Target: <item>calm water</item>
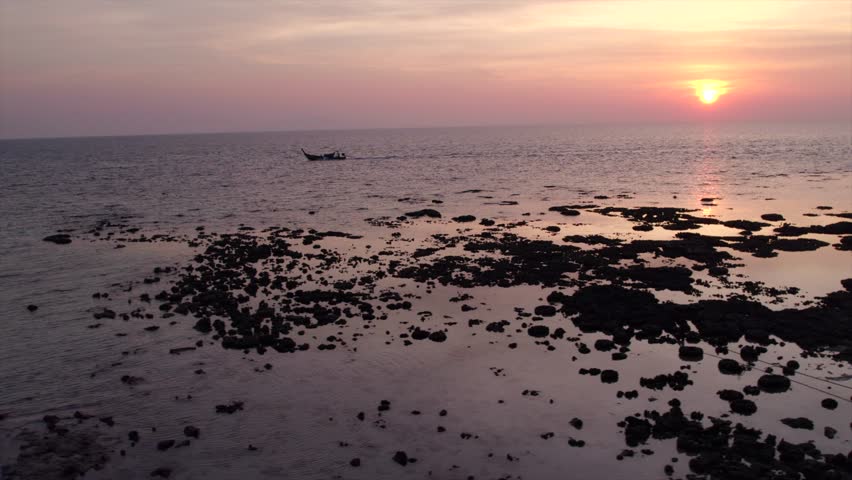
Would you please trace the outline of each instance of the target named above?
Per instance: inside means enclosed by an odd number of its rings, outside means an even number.
[[[849,124],[645,127],[480,128],[191,135],[0,141],[0,412],[11,415],[0,424],[0,464],[14,458],[15,434],[49,413],[66,415],[78,409],[116,417],[117,426],[106,434],[116,442],[131,428],[143,431],[143,443],[125,459],[117,459],[92,478],[145,478],[152,468],[168,463],[180,478],[332,478],[424,477],[434,469],[435,478],[495,477],[506,474],[549,479],[566,471],[607,472],[608,478],[657,478],[674,451],[672,443],[654,444],[657,455],[616,463],[612,457],[625,446],[614,423],[648,404],[618,402],[607,387],[563,374],[571,352],[543,354],[540,348],[520,346],[508,359],[505,347],[495,348],[485,340],[452,335],[448,343],[412,349],[384,348],[384,338],[366,338],[358,350],[257,357],[208,347],[193,355],[167,355],[168,349],[193,344],[198,337],[188,321],[154,335],[141,336],[120,323],[90,329],[93,291],[109,292],[119,299],[125,286],[146,276],[154,266],[185,263],[194,253],[184,244],[136,244],[117,250],[112,243],[77,241],[64,248],[40,240],[62,228],[82,233],[102,221],[124,221],[151,233],[187,233],[201,225],[223,233],[243,225],[309,227],[365,234],[368,242],[382,238],[365,218],[397,215],[441,201],[444,216],[468,214],[521,221],[525,212],[543,222],[561,220],[539,214],[552,205],[592,201],[595,194],[613,197],[598,203],[620,206],[658,205],[696,208],[722,219],[757,219],[762,213],[781,213],[793,224],[831,223],[837,218],[803,216],[829,205],[837,212],[852,210],[852,135]],[[802,287],[804,299],[839,289],[839,280],[852,276],[852,257],[826,247],[820,251],[781,256],[773,261],[748,260],[744,273],[773,285]],[[481,435],[481,440],[460,445],[434,438],[435,421],[414,423],[405,412],[450,409],[448,423]],[[510,293],[476,291],[495,317],[522,303],[535,306],[547,291],[519,288]],[[586,449],[566,449],[562,443],[539,441],[538,435],[574,416],[584,418]],[[745,385],[757,378],[719,379],[712,364],[693,373],[702,386],[680,394],[680,399],[703,402],[726,382]],[[158,453],[152,446],[155,439],[173,438],[188,422],[201,427],[204,440],[181,452]],[[366,429],[353,418],[358,411],[372,411],[384,397],[399,406],[387,429]],[[621,368],[622,375],[647,373],[644,367],[672,362],[672,350],[637,345],[638,360]],[[804,391],[784,405],[762,405],[752,424],[768,426],[788,408],[808,408],[819,395]],[[629,226],[604,216],[582,216],[577,232],[634,235]],[[340,162],[305,162],[298,148],[310,151],[344,150],[351,160]],[[422,462],[403,471],[384,457],[401,443]],[[249,411],[226,417],[212,415],[212,404],[244,399]],[[786,432],[788,440],[824,442],[819,432]],[[802,367],[836,375],[850,374],[848,367],[815,364]],[[151,380],[131,390],[116,379],[127,373]],[[487,454],[518,456],[522,461],[498,466],[486,461]],[[456,316],[458,307],[436,301],[430,310]],[[528,387],[547,394],[537,402],[518,394]],[[348,468],[348,460],[356,456],[366,460],[360,471]],[[507,378],[493,376],[488,367],[507,368]],[[846,429],[837,438],[848,450],[851,434]],[[267,361],[275,368],[262,374],[253,370]],[[405,233],[420,239],[434,232],[413,230]],[[594,365],[594,354],[570,367]],[[714,206],[701,206],[702,197],[719,198]],[[30,302],[40,305],[35,315],[25,311]],[[557,408],[546,408],[546,398],[556,398]],[[207,376],[191,375],[202,364]],[[825,412],[809,412],[816,421]],[[248,443],[261,448],[248,453]],[[660,402],[674,395],[658,394]]]
[[[476,128],[128,137],[10,141],[0,142],[1,245],[30,241],[59,228],[86,228],[96,219],[127,215],[166,227],[194,224],[221,225],[280,223],[304,219],[306,211],[318,212],[311,222],[358,228],[363,226],[361,208],[368,208],[371,215],[399,212],[406,207],[395,200],[405,197],[444,198],[467,189],[485,189],[500,197],[516,194],[525,198],[570,197],[570,192],[588,191],[605,194],[629,192],[640,200],[695,205],[696,197],[714,196],[741,203],[747,198],[773,197],[804,210],[815,200],[849,203],[852,166],[849,124],[828,125],[752,125],[672,127]],[[298,150],[301,146],[310,151],[345,150],[353,160],[320,164],[305,162]],[[801,184],[811,179],[838,181],[831,188]],[[808,198],[791,198],[789,188],[795,188]],[[680,202],[672,202],[672,194],[680,194]],[[559,186],[558,192],[544,186]]]

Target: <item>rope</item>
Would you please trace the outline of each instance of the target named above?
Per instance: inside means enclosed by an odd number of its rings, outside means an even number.
[[[851,404],[852,400],[849,399],[831,392],[829,392],[789,377],[787,377],[791,382],[836,398]],[[800,373],[796,375],[803,375],[813,379],[840,386],[846,388],[850,388],[850,387],[832,382],[828,380]],[[727,357],[719,356],[709,352],[704,352],[709,356],[721,359],[726,359]],[[751,367],[763,373],[769,373],[767,370],[754,366]],[[760,362],[769,365],[778,366],[762,361]]]

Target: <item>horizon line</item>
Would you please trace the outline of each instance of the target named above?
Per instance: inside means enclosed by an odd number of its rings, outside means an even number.
[[[713,124],[824,124],[852,123],[852,117],[841,119],[797,120],[770,119],[756,120],[737,120],[697,119],[645,122],[636,121],[614,122],[603,121],[579,122],[566,122],[467,124],[422,126],[320,128],[310,129],[301,128],[289,129],[249,130],[178,132],[156,132],[134,133],[95,134],[49,136],[7,137],[0,135],[0,142],[10,141],[86,139],[185,136],[222,135],[284,133],[341,132],[374,131],[379,130],[428,130],[451,129],[501,128],[581,127],[588,126],[659,126]]]

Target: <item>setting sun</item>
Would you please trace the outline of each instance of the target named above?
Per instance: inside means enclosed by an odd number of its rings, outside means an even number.
[[[728,92],[728,82],[717,80],[704,79],[690,82],[690,86],[694,89],[696,95],[700,102],[706,105],[714,104],[720,97]]]
[[[706,104],[710,104],[714,103],[718,100],[719,96],[719,91],[713,88],[707,88],[702,90],[700,98],[701,102]]]

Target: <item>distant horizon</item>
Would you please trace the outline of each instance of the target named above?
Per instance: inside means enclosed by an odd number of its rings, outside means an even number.
[[[769,121],[799,122],[852,121],[852,11],[847,0],[684,1],[565,0],[420,2],[377,0],[347,3],[293,0],[104,2],[77,0],[53,3],[0,1],[0,138],[12,139],[198,133],[520,125]]]
[[[707,126],[766,125],[806,125],[810,126],[847,124],[852,128],[852,119],[824,119],[822,120],[747,120],[725,121],[691,120],[662,122],[587,122],[491,124],[445,125],[415,126],[390,126],[335,128],[238,130],[228,131],[193,131],[124,133],[84,135],[13,137],[0,137],[0,141],[51,140],[79,139],[185,136],[257,134],[292,133],[343,132],[398,130],[482,129],[493,128],[534,128],[607,127],[642,128],[688,126]],[[849,136],[852,137],[852,129]]]

